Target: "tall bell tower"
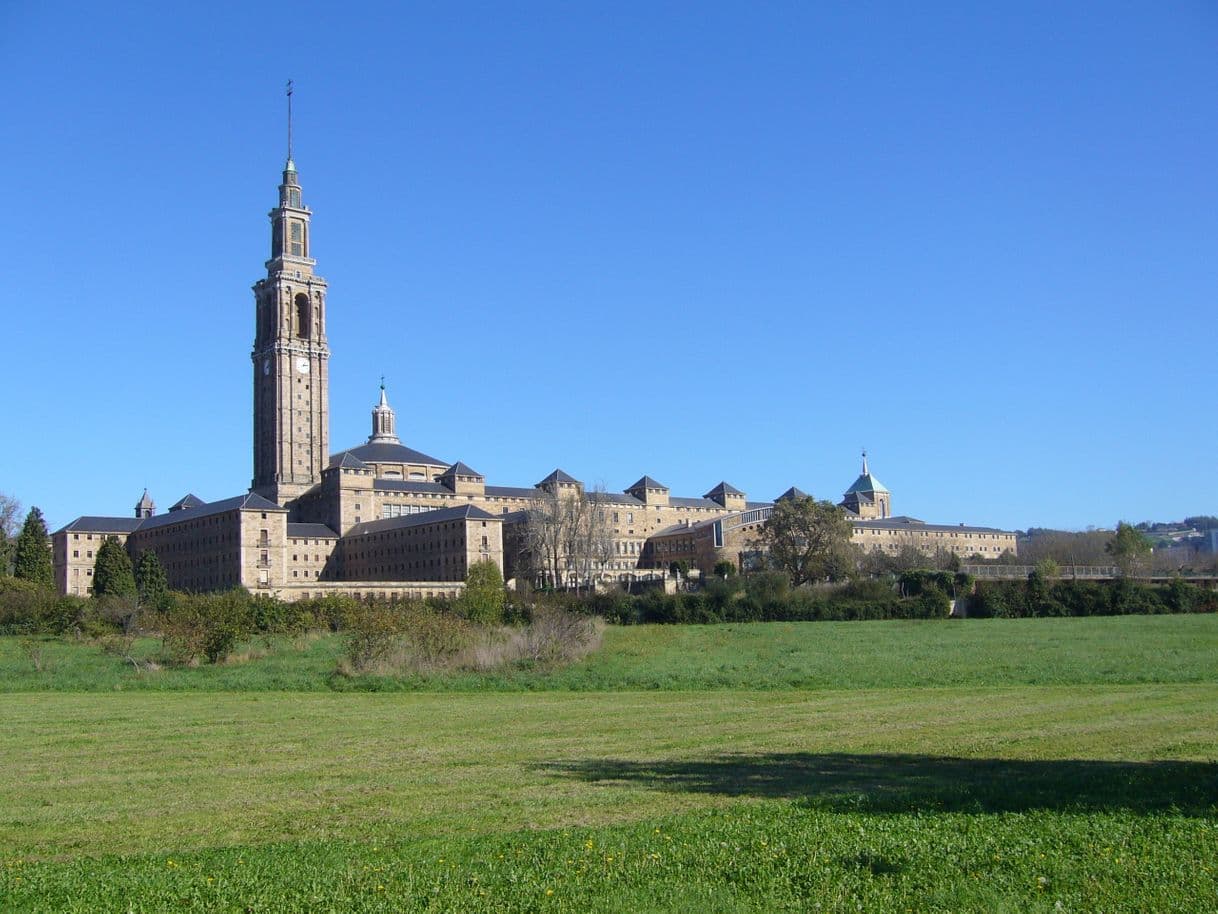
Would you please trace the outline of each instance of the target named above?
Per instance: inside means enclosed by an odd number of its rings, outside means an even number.
[[[319,483],[328,458],[328,348],[325,332],[327,283],[313,271],[316,262],[311,256],[310,211],[302,202],[301,189],[291,149],[291,82],[288,87],[288,155],[278,190],[278,206],[269,213],[271,228],[271,258],[266,262],[267,276],[253,285],[256,307],[256,334],[252,352],[254,407],[254,471],[251,490],[282,505]]]

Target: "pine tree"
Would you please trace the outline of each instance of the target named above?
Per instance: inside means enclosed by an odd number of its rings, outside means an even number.
[[[135,597],[137,591],[132,564],[125,548],[115,536],[108,536],[98,550],[94,569],[92,591],[94,597],[117,596]]]
[[[159,609],[164,607],[168,594],[168,584],[166,574],[155,552],[151,549],[143,551],[135,568],[135,579],[141,605]]]
[[[48,587],[53,586],[53,574],[52,559],[46,525],[41,511],[36,507],[32,507],[17,538],[14,565],[14,577],[31,581]]]

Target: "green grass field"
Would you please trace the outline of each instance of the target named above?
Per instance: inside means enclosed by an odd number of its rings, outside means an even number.
[[[755,690],[893,688],[916,687],[1214,681],[1218,649],[1218,615],[1193,615],[950,621],[908,621],[732,624],[709,626],[647,626],[607,628],[603,648],[580,663],[552,672],[520,670],[496,674],[455,674],[433,677],[342,679],[332,675],[342,647],[338,636],[259,639],[244,647],[252,658],[222,665],[164,669],[147,675],[91,644],[42,639],[0,638],[0,691],[56,691],[167,690],[252,691],[404,690],[409,691],[563,690],[584,691],[744,689]],[[144,655],[153,655],[160,645],[150,639],[138,646]],[[30,656],[31,649],[39,651],[39,671]]]
[[[1204,615],[941,623],[851,623],[611,629],[601,653],[566,671],[426,683],[394,682],[390,693],[332,691],[333,638],[278,646],[264,658],[213,669],[169,670],[143,677],[87,645],[46,644],[38,674],[16,638],[0,646],[0,910],[29,911],[1214,911],[1218,895],[1218,619]]]

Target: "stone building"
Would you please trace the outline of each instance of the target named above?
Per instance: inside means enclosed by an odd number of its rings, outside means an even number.
[[[1007,551],[1017,553],[1016,533],[987,527],[933,524],[912,517],[891,515],[891,493],[870,473],[864,452],[862,473],[848,489],[839,505],[845,512],[852,529],[851,542],[864,550],[894,555],[909,547],[929,556],[941,551],[950,552],[963,559],[975,556],[993,560]],[[754,506],[694,524],[677,524],[651,537],[642,558],[642,567],[665,568],[680,561],[706,575],[722,560],[746,570],[761,565],[764,556],[757,535],[773,509],[773,504]],[[794,486],[774,500],[809,497]]]
[[[339,592],[392,596],[455,594],[473,562],[492,561],[512,574],[510,543],[519,543],[522,519],[537,505],[553,497],[587,499],[604,530],[603,552],[586,572],[598,581],[627,580],[651,574],[679,556],[707,570],[721,557],[747,561],[749,538],[768,514],[770,503],[748,501],[745,493],[723,480],[698,497],[673,495],[668,487],[645,474],[621,492],[586,491],[583,483],[558,468],[532,486],[489,485],[483,475],[460,460],[440,459],[402,444],[384,384],[372,412],[371,434],[364,443],[331,452],[329,442],[328,284],[317,272],[311,238],[311,216],[293,159],[288,157],[270,214],[270,257],[265,263],[266,275],[253,284],[253,473],[249,492],[209,503],[188,494],[161,515],[146,491],[130,517],[81,516],[53,534],[55,577],[62,593],[88,594],[96,551],[105,536],[117,536],[135,559],[145,550],[155,551],[173,589],[201,591],[240,587],[289,599]],[[890,494],[869,472],[864,458],[863,472],[842,503],[856,518],[856,538],[878,535],[858,525],[910,522],[900,532],[874,541],[879,548],[917,538],[910,519],[890,518]]]

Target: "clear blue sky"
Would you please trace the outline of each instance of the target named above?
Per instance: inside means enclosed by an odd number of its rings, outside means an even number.
[[[498,484],[531,485],[556,467],[618,491],[646,472],[681,494],[701,494],[723,478],[761,500],[794,485],[835,501],[855,477],[862,445],[901,512],[938,522],[1075,527],[1218,511],[1218,424],[1215,413],[1218,271],[1218,8],[1211,2],[940,4],[69,3],[0,3],[3,141],[0,145],[0,270],[4,323],[0,490],[42,507],[54,528],[81,514],[128,514],[146,485],[163,508],[188,491],[210,500],[246,490],[251,474],[252,283],[264,274],[271,209],[285,153],[283,83],[296,80],[296,160],[314,220],[314,253],[328,282],[333,449],[364,441],[383,372],[404,442],[446,460],[464,460]]]

